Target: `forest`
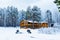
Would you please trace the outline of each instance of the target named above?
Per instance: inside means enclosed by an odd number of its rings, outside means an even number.
[[[20,25],[20,21],[23,20],[32,20],[34,22],[35,21],[39,22],[44,21],[48,22],[50,25],[50,23],[54,23],[56,22],[52,19],[52,15],[53,16],[51,11],[49,10],[48,10],[45,12],[46,14],[45,18],[43,20],[42,15],[44,13],[42,13],[40,8],[36,6],[32,6],[34,7],[32,9],[29,5],[28,8],[27,7],[26,11],[22,9],[23,10],[18,11],[18,9],[12,6],[10,8],[9,6],[6,8],[2,8],[4,9],[0,8],[0,26],[4,27],[2,26],[7,27],[15,27]]]

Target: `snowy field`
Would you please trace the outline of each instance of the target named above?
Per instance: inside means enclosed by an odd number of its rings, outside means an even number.
[[[17,28],[11,27],[5,27],[7,28],[3,27],[0,27],[0,40],[60,40],[60,29],[56,28],[50,28],[52,27],[47,28],[35,29],[31,29],[29,30],[33,33],[29,34],[27,31],[27,29],[20,29],[18,26]],[[16,35],[16,30],[17,30],[21,31],[17,34]]]

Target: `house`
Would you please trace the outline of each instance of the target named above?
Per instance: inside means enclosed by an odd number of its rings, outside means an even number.
[[[22,20],[20,23],[20,28],[29,28],[33,29],[33,28],[35,29],[43,27],[47,27],[46,28],[48,27],[48,23],[47,22],[43,22],[39,23],[35,21],[34,22],[34,27],[33,26],[33,21],[29,20]]]

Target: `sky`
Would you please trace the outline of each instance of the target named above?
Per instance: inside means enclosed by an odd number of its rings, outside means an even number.
[[[58,11],[58,9],[56,5],[53,1],[56,1],[54,0],[0,0],[0,8],[7,8],[8,6],[12,6],[18,8],[19,11],[23,9],[24,10],[26,10],[28,6],[31,6],[31,8],[34,6],[38,6],[41,10],[42,14],[42,18],[44,18],[45,15],[46,17],[46,11],[49,10],[51,11],[53,16],[53,20],[55,20],[56,22],[57,18],[56,20],[57,16],[56,18]],[[43,16],[43,14],[44,14],[44,15]]]
[[[46,6],[46,3],[44,2],[53,1],[55,0],[0,0],[0,8],[6,8],[8,6],[13,6],[17,8],[19,9],[17,10],[22,10],[22,9],[26,10],[28,6],[38,5],[42,4],[40,5],[45,4]],[[39,7],[40,7],[40,6],[39,5]]]

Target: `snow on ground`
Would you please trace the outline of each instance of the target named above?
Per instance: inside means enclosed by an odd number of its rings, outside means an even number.
[[[3,27],[0,27],[0,40],[60,40],[60,29],[56,28],[50,28],[52,27],[46,28],[34,29],[30,29],[32,33],[31,34],[27,33],[27,29],[20,29],[18,26],[17,28],[11,27],[5,27],[7,28]],[[21,32],[17,34],[16,34],[16,30],[19,30]]]

